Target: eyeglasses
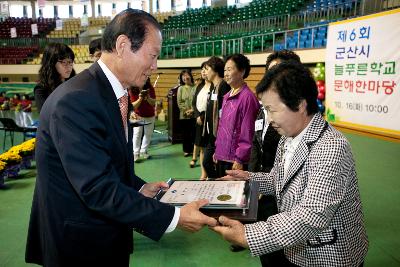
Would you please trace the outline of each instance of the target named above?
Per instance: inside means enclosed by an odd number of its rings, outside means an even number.
[[[59,63],[61,63],[61,65],[65,67],[72,66],[73,66],[74,62],[75,61],[69,60],[63,59],[65,60],[58,60]]]

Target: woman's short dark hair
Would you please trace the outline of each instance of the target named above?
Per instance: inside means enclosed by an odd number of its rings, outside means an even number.
[[[57,70],[55,66],[59,60],[69,59],[73,61],[75,57],[73,52],[71,48],[66,45],[62,43],[49,43],[45,48],[42,59],[41,67],[39,71],[39,83],[42,87],[47,89],[51,92],[59,85],[62,83],[61,77]],[[70,76],[70,78],[75,75],[75,71],[73,70]]]
[[[234,54],[227,57],[225,63],[225,65],[227,61],[232,60],[235,64],[238,70],[240,71],[244,71],[244,74],[243,79],[246,79],[249,75],[251,67],[250,65],[250,61],[247,57],[242,54]]]
[[[191,82],[193,85],[194,81],[193,76],[191,72],[191,70],[187,69],[183,70],[182,70],[179,76],[180,85],[184,85],[185,84],[182,78],[182,77],[185,73],[189,74],[189,75],[191,79]]]
[[[145,11],[128,8],[116,15],[112,21],[106,26],[102,39],[102,48],[104,51],[111,52],[115,49],[117,37],[121,35],[126,35],[129,39],[131,43],[131,48],[132,52],[135,52],[141,48],[145,40],[148,30],[149,25],[153,25],[156,29],[161,30],[160,26],[156,19],[151,15]]]
[[[213,71],[217,73],[220,78],[223,78],[224,76],[224,62],[221,58],[214,56],[212,56],[209,60],[205,62],[206,65],[210,67]]]
[[[295,61],[299,63],[301,63],[300,57],[294,52],[290,50],[284,49],[283,50],[272,52],[267,58],[265,68],[266,66],[266,71],[268,70],[270,65],[273,60],[288,61]]]
[[[284,104],[291,110],[295,112],[299,110],[299,106],[302,100],[306,100],[307,106],[307,114],[310,115],[318,112],[317,99],[318,92],[316,84],[310,71],[300,63],[291,61],[283,62],[274,66],[268,70],[260,82],[256,85],[256,91],[257,95],[265,92],[269,90],[275,90],[278,94]]]

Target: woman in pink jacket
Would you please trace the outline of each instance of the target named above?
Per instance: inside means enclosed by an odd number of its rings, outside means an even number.
[[[254,125],[258,110],[260,105],[254,93],[249,88],[243,79],[248,77],[250,70],[250,62],[248,58],[241,54],[235,54],[228,57],[225,64],[224,73],[224,79],[230,85],[231,89],[224,97],[221,112],[220,120],[218,126],[216,142],[215,141],[216,148],[214,158],[217,164],[217,171],[218,177],[225,176],[225,170],[237,169],[246,170],[250,157],[253,136],[255,130]]]

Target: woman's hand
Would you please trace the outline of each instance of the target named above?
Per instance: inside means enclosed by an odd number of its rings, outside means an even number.
[[[200,116],[198,118],[197,116],[196,123],[199,125],[203,125],[203,122]]]
[[[232,168],[232,170],[243,170],[243,164],[240,163],[236,161],[234,161]]]

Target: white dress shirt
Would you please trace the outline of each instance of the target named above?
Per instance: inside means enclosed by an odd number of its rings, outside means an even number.
[[[269,124],[268,117],[268,113],[266,109],[262,106],[262,109],[264,113],[264,125],[262,135],[262,139],[264,142],[265,135],[267,131]]]
[[[128,94],[126,88],[124,88],[117,78],[105,64],[99,59],[97,62],[112,86],[114,92],[117,99],[117,100],[126,94]],[[175,211],[174,216],[170,224],[166,230],[165,233],[169,233],[175,230],[176,227],[178,223],[180,215],[180,209],[176,207],[175,206]],[[140,193],[143,187],[139,190]]]

